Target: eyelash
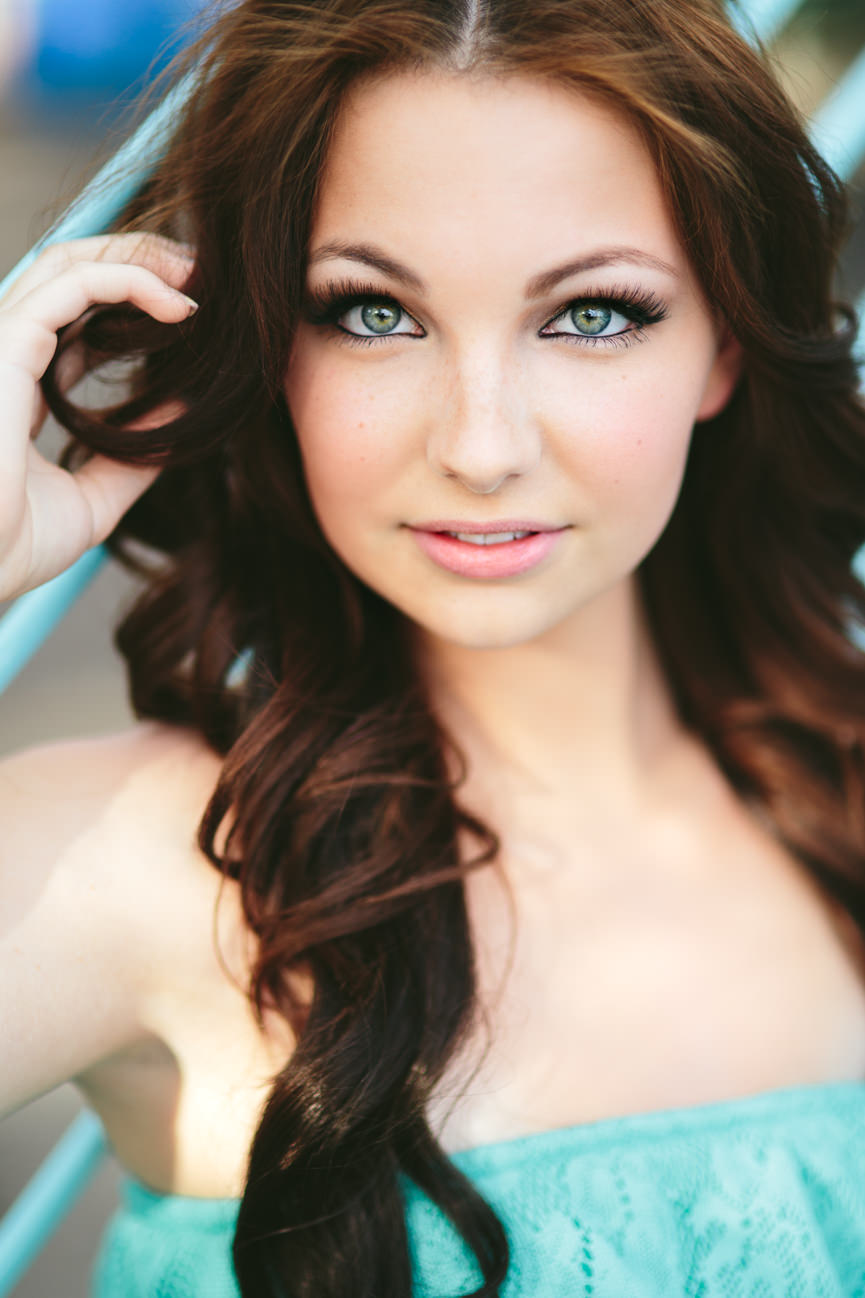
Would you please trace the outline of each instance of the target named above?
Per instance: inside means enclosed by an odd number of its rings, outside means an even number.
[[[575,343],[579,346],[628,346],[643,339],[647,328],[667,317],[668,309],[653,292],[635,287],[616,286],[597,293],[584,293],[565,302],[546,322],[544,329],[575,307],[583,305],[600,305],[616,311],[628,318],[636,327],[613,335],[596,336],[567,333],[540,334]],[[418,336],[407,334],[357,335],[337,324],[338,319],[353,307],[370,302],[382,303],[394,306],[412,319],[398,301],[372,284],[352,280],[338,281],[328,280],[322,289],[307,289],[304,313],[305,319],[312,325],[328,329],[349,345],[364,345],[381,342],[394,337],[411,338]]]

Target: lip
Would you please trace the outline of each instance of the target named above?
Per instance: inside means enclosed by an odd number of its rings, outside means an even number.
[[[562,526],[543,523],[535,520],[519,519],[490,520],[481,522],[449,519],[440,520],[438,519],[409,525],[412,530],[437,533],[444,532],[456,532],[476,534],[526,531],[538,533],[565,530]]]
[[[524,520],[499,520],[482,524],[451,520],[436,520],[422,525],[412,525],[410,529],[421,551],[438,566],[456,575],[478,579],[491,579],[515,576],[534,568],[552,552],[566,528],[534,523]],[[521,539],[485,546],[478,546],[445,534],[453,531],[473,534],[526,531],[532,534]]]

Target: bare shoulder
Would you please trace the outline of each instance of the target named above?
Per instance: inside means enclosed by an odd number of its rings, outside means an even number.
[[[182,769],[214,782],[219,773],[220,759],[192,731],[144,721],[124,731],[102,736],[60,740],[22,750],[0,760],[0,790],[3,796],[23,797],[30,803],[42,802],[47,809],[55,805],[81,805],[90,815],[99,803],[106,804],[120,793],[130,808],[137,797],[146,795],[148,781],[160,779],[161,774]],[[177,798],[167,798],[165,807],[176,806]]]
[[[201,873],[201,860],[195,844],[198,823],[219,776],[220,760],[193,733],[164,726],[144,723],[120,734],[56,742],[22,751],[0,762],[0,861],[5,860],[21,888],[35,885],[37,876],[74,879],[79,887],[92,890],[92,904],[97,910],[123,903],[113,916],[118,923],[125,912],[131,921],[154,892]],[[12,863],[17,860],[27,869],[14,871]]]
[[[0,761],[0,797],[19,834],[32,840],[68,839],[74,831],[112,836],[118,832],[145,836],[176,831],[183,816],[201,801],[201,810],[219,775],[220,761],[197,736],[188,731],[152,723],[142,723],[122,732],[104,736],[56,741],[21,751]]]
[[[54,743],[27,750],[0,761],[0,947],[5,976],[0,998],[0,1027],[11,1052],[0,1088],[0,1111],[9,1110],[148,1035],[146,1005],[169,976],[207,977],[201,963],[213,958],[213,915],[221,878],[196,847],[198,823],[219,776],[220,760],[194,734],[148,723],[118,735]]]

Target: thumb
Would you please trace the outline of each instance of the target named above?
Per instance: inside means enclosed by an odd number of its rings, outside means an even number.
[[[93,532],[92,545],[99,544],[109,535],[126,512],[153,483],[161,471],[160,466],[131,466],[97,453],[76,472],[76,479],[90,509]],[[180,400],[172,400],[157,407],[146,415],[125,426],[132,431],[145,431],[163,426],[182,415],[188,407]]]
[[[121,518],[138,498],[151,486],[161,471],[158,466],[129,466],[102,455],[95,455],[75,473],[76,481],[89,508],[92,522],[92,545],[100,544],[114,529]]]

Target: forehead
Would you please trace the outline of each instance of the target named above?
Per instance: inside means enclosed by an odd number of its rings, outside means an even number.
[[[684,263],[652,159],[638,132],[624,116],[578,92],[550,82],[521,76],[494,77],[436,72],[405,72],[356,85],[341,107],[319,189],[311,241],[368,239],[433,268],[446,257],[450,266],[471,267],[505,258],[536,266],[548,263],[552,249],[572,251],[619,243],[634,246],[680,266]]]

